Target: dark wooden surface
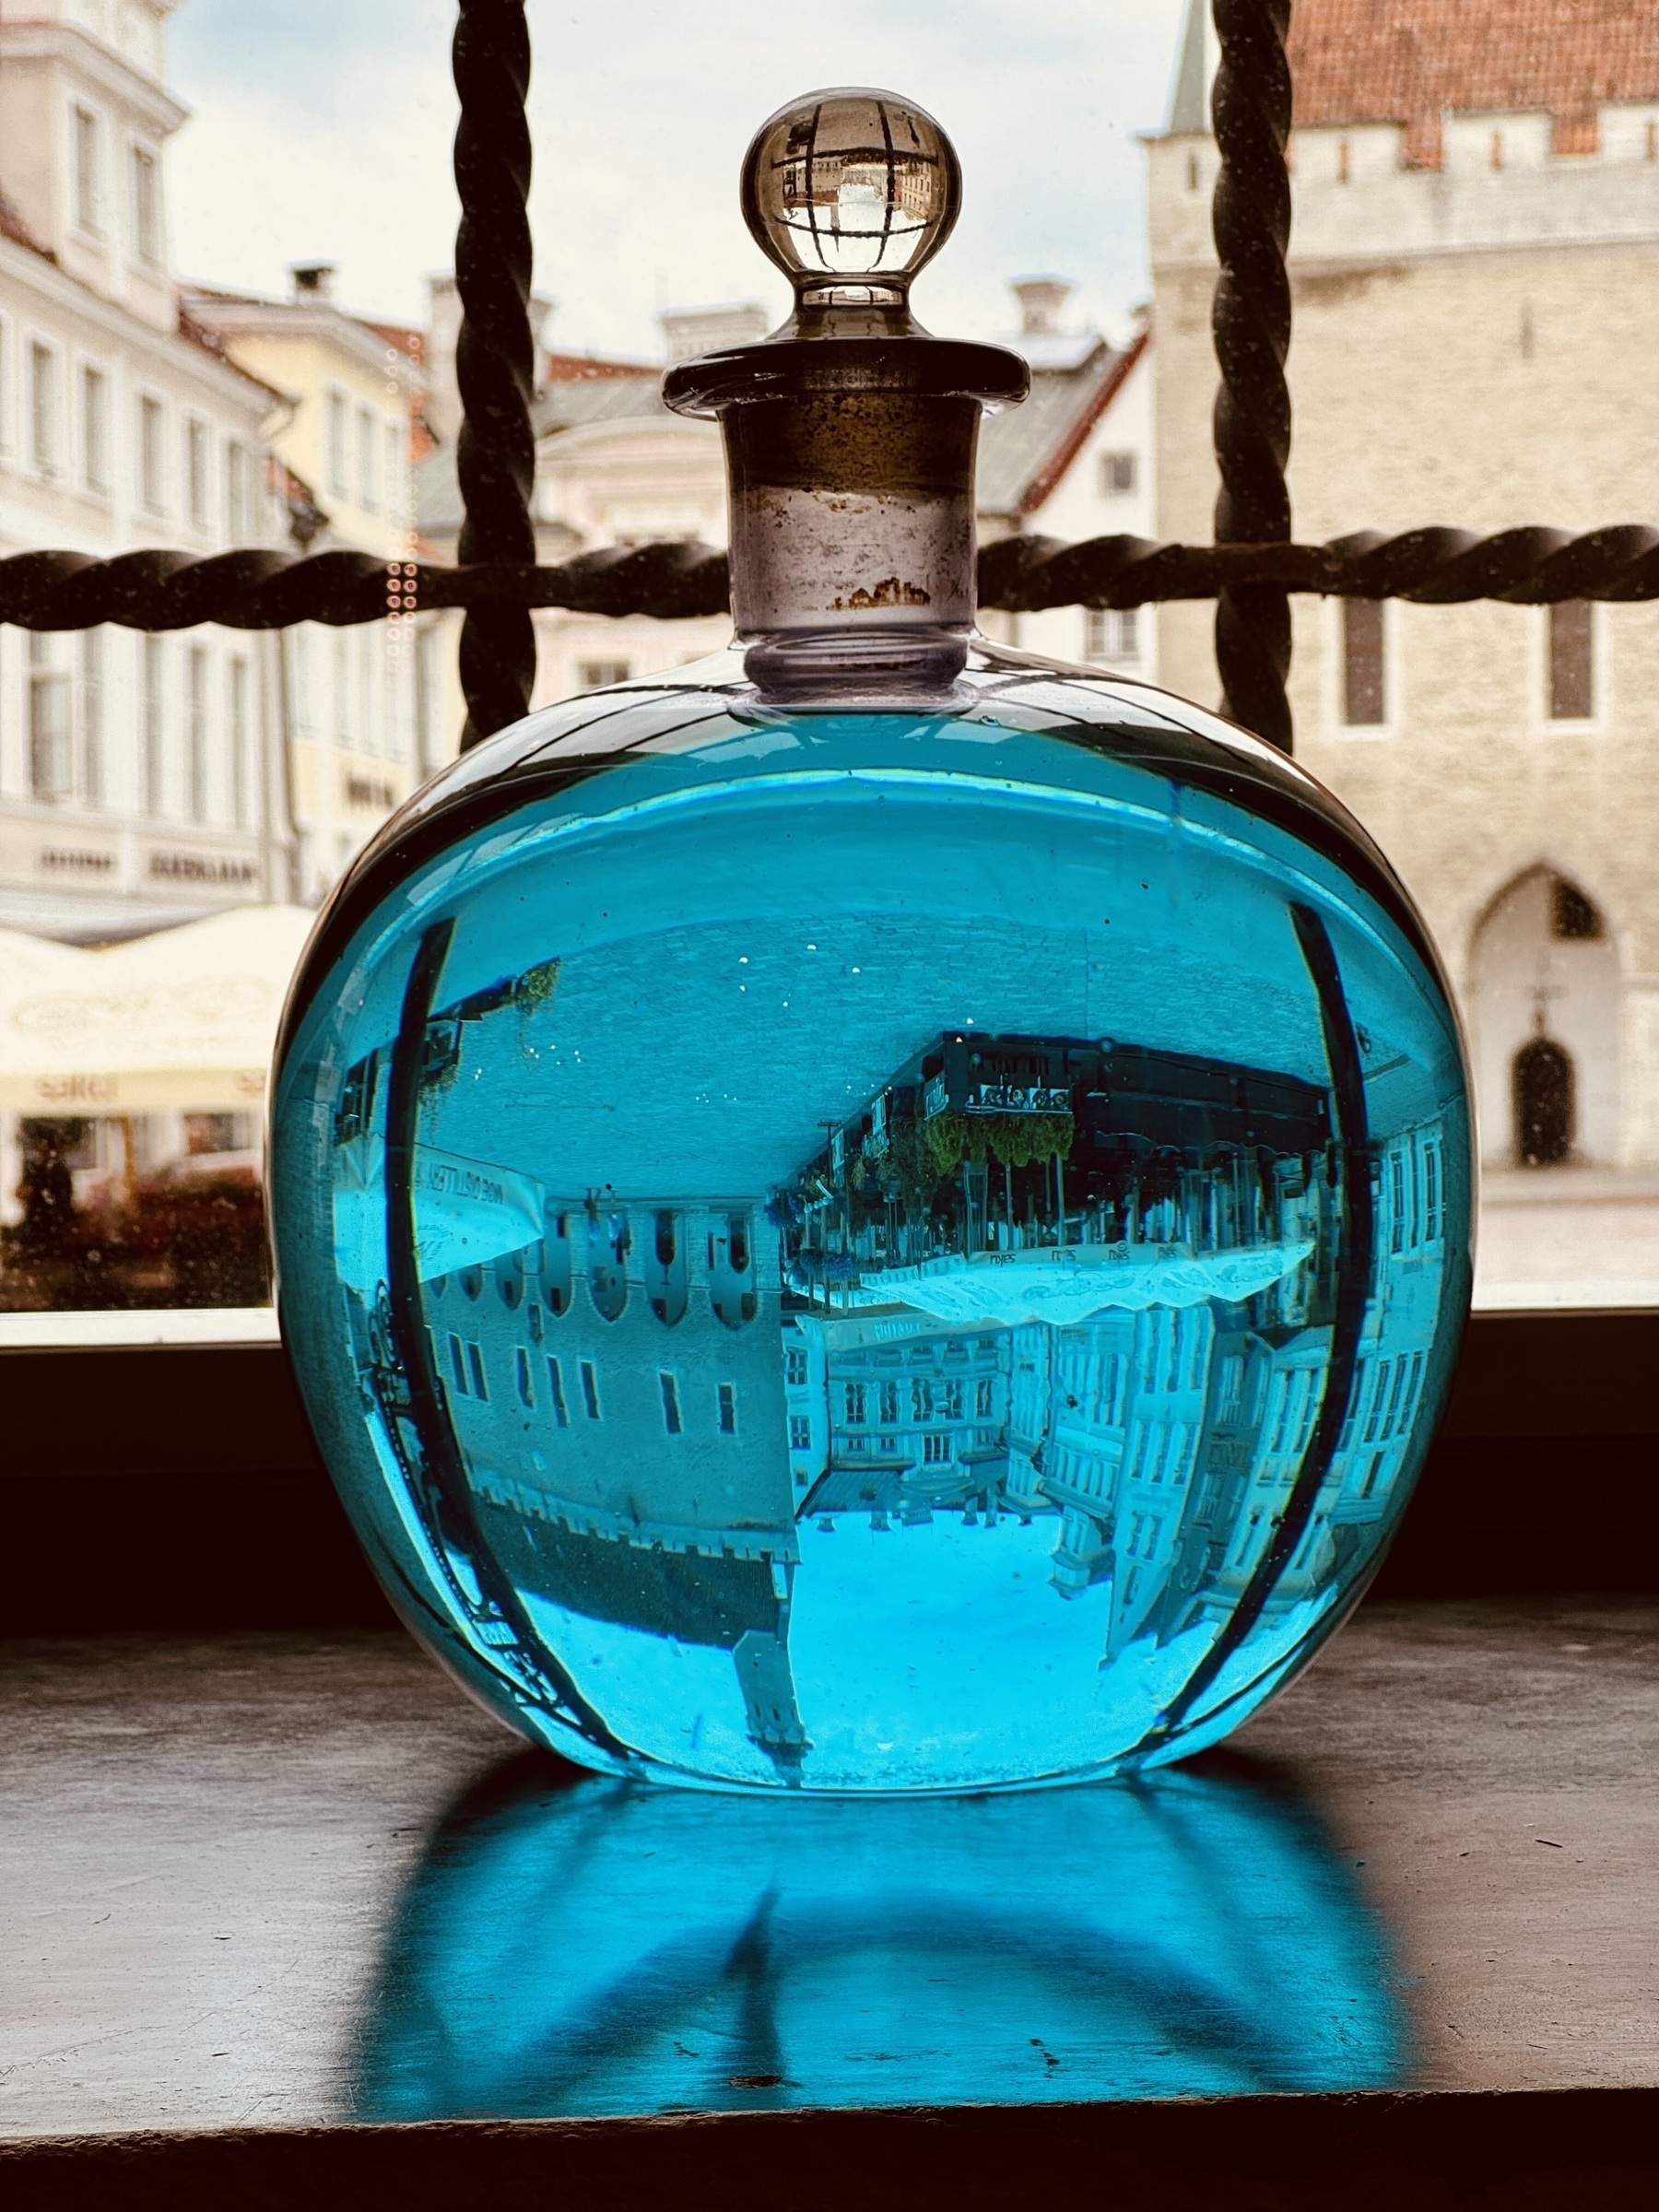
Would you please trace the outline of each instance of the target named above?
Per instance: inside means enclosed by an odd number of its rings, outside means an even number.
[[[514,1751],[400,1635],[119,1638],[0,1646],[0,1927],[4,1932],[0,2136],[12,2140],[125,2131],[324,2128],[358,2118],[354,2082],[389,1932],[445,1807]],[[1546,2091],[1659,2086],[1659,1606],[1634,1603],[1533,1603],[1367,1608],[1312,1670],[1235,1738],[1237,1759],[1305,1806],[1379,1923],[1406,2028],[1398,2087],[1430,2093]]]

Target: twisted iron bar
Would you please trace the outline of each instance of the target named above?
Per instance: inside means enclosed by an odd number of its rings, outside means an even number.
[[[535,453],[530,415],[535,363],[529,310],[533,251],[526,207],[531,173],[531,147],[524,104],[530,76],[530,43],[523,0],[461,0],[453,46],[453,73],[460,102],[453,166],[462,210],[455,248],[456,282],[463,311],[454,365],[463,414],[455,461],[465,515],[457,548],[461,564],[534,566],[536,545],[531,513]],[[465,749],[528,712],[537,655],[528,607],[505,597],[470,604],[460,643],[458,670],[468,713],[460,746]]]
[[[1220,59],[1212,94],[1212,124],[1220,160],[1213,198],[1212,227],[1219,265],[1212,308],[1213,339],[1221,379],[1214,411],[1214,441],[1221,484],[1214,516],[1217,545],[1289,542],[1292,528],[1286,470],[1290,447],[1291,408],[1285,371],[1291,333],[1291,299],[1286,265],[1291,207],[1286,151],[1292,113],[1290,74],[1285,50],[1291,0],[1212,0]],[[1291,653],[1289,605],[1285,590],[1265,582],[1226,587],[1218,594],[1215,638],[1226,710],[1237,720],[1288,752],[1293,735],[1287,689]]]
[[[305,620],[343,627],[385,618],[393,596],[401,614],[465,608],[470,621],[507,612],[528,624],[530,608],[678,620],[728,611],[726,555],[714,547],[688,541],[591,551],[562,564],[388,562],[363,553],[338,551],[305,557],[271,549],[200,558],[175,551],[138,551],[103,561],[77,553],[38,551],[0,559],[0,622],[32,631],[80,630],[107,623],[154,632],[212,622],[247,630],[282,629]],[[1071,606],[1123,608],[1260,590],[1449,606],[1484,600],[1539,606],[1580,599],[1638,603],[1659,599],[1659,528],[1630,524],[1578,535],[1535,525],[1483,536],[1450,528],[1360,534],[1317,545],[1271,543],[1191,547],[1117,535],[1073,544],[1040,536],[1013,536],[982,548],[979,567],[981,605],[1002,611],[1029,612]]]

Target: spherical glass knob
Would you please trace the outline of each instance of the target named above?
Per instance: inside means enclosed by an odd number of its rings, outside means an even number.
[[[787,104],[763,124],[749,147],[743,168],[742,198],[746,220],[764,253],[792,279],[802,305],[904,304],[911,280],[939,249],[954,226],[961,199],[960,168],[953,147],[939,124],[914,102],[875,88],[839,88],[812,93]]]

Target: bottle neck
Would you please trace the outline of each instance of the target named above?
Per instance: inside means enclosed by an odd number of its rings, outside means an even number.
[[[748,677],[767,704],[830,707],[946,704],[965,662],[977,611],[974,476],[979,422],[984,403],[1018,404],[1030,381],[1024,361],[1000,349],[931,338],[911,326],[900,334],[781,333],[775,339],[677,365],[664,382],[666,403],[677,411],[716,416],[722,423],[728,468],[731,605]]]
[[[737,638],[749,648],[745,665],[762,694],[780,700],[878,692],[917,696],[947,693],[964,665],[976,614],[973,481],[981,405],[976,398],[887,391],[851,391],[760,400],[727,409],[723,418],[729,481],[731,596]]]

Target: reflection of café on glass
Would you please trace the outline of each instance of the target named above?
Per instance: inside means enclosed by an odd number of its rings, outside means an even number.
[[[760,1798],[616,1785],[533,1758],[514,1761],[454,1810],[433,1839],[401,1902],[358,2042],[355,2115],[378,2122],[848,2105],[1052,2102],[1171,2096],[1352,2091],[1401,2086],[1411,2063],[1381,1929],[1311,1813],[1235,1760],[1204,1760],[1136,1782],[1004,1795],[888,1801]]]

